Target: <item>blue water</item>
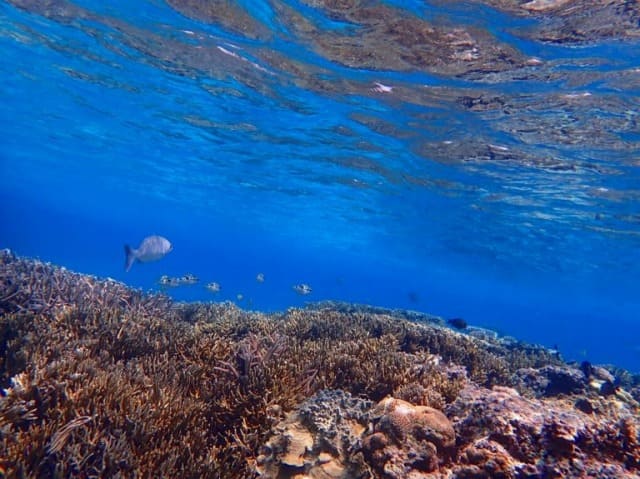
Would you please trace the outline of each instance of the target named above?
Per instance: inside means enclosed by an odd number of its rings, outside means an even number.
[[[360,27],[301,0],[234,2],[252,27],[243,31],[236,21],[198,19],[159,0],[130,2],[0,1],[0,134],[0,246],[86,273],[117,279],[146,290],[157,290],[160,275],[196,274],[202,283],[167,291],[179,300],[233,300],[244,308],[271,311],[327,299],[419,310],[447,317],[464,317],[469,323],[559,349],[565,358],[615,364],[640,372],[640,40],[606,38],[580,43],[545,42],[527,34],[545,21],[473,2],[387,2],[402,16],[472,28],[538,63],[497,71],[448,72],[432,68],[374,68],[338,60],[312,42],[360,37]],[[175,249],[160,262],[136,265],[125,274],[123,243],[135,245],[151,233],[170,238]],[[312,24],[315,34],[301,34],[283,8]],[[312,286],[312,295],[299,297],[291,287],[301,282]],[[222,291],[215,296],[203,287],[209,280],[221,283]],[[482,97],[492,107],[471,107],[470,99]],[[259,271],[266,275],[264,284],[254,280]],[[378,82],[392,91],[374,91]]]

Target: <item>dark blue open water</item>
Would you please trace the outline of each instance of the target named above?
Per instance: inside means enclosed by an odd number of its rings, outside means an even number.
[[[173,1],[0,1],[0,216],[0,245],[77,271],[114,278],[144,289],[156,289],[159,276],[198,275],[201,284],[169,290],[177,300],[233,300],[250,309],[277,310],[317,300],[332,299],[419,310],[449,317],[464,317],[469,323],[560,349],[565,358],[618,364],[640,372],[640,38],[634,18],[613,32],[558,26],[558,15],[502,6],[500,1],[473,2],[437,1],[341,2],[352,7],[346,14],[335,2],[288,0],[224,2]],[[136,265],[125,274],[123,243],[135,245],[148,234],[162,234],[173,242],[175,250],[160,262]],[[305,282],[314,289],[310,296],[297,296],[291,285]],[[209,280],[220,283],[222,290],[216,297],[203,287]],[[259,271],[265,274],[264,284],[254,280]]]

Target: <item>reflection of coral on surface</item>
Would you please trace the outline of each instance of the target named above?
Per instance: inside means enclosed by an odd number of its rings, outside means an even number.
[[[223,477],[410,478],[639,477],[640,467],[638,404],[640,379],[627,372],[583,364],[580,368],[562,363],[555,352],[486,334],[475,337],[448,329],[440,319],[419,313],[326,302],[273,315],[243,312],[231,303],[185,304],[131,290],[121,283],[76,274],[41,262],[20,259],[5,251],[0,252],[0,407],[0,469],[10,477]]]

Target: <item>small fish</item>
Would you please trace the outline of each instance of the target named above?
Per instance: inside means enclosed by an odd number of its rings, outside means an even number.
[[[236,295],[238,301],[242,301],[244,298],[244,296],[243,295],[239,293],[238,295],[237,293],[237,297]]]
[[[447,323],[453,327],[457,329],[466,329],[468,326],[467,321],[462,318],[452,318],[447,320]]]
[[[179,280],[181,284],[186,285],[191,285],[195,284],[199,282],[199,278],[196,276],[192,274],[186,274],[179,279]]]
[[[256,277],[256,281],[260,283],[263,283],[265,279],[265,277],[263,273],[258,273]]]
[[[220,284],[219,284],[215,282],[211,282],[206,285],[206,289],[213,293],[217,293],[220,292],[221,288]]]
[[[161,276],[158,282],[161,286],[168,287],[175,287],[180,286],[180,282],[178,278],[168,277],[170,276],[164,275],[162,276]]]
[[[158,260],[162,258],[171,251],[172,251],[173,247],[170,241],[163,237],[154,235],[145,238],[137,249],[133,249],[129,245],[125,245],[125,256],[126,254],[125,270],[128,272],[132,266],[136,261],[141,262],[149,262]]]
[[[311,293],[312,289],[309,285],[302,283],[303,284],[298,284],[293,286],[294,291],[301,295],[307,295]]]

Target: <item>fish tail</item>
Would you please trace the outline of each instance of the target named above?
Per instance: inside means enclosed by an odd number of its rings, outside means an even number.
[[[134,250],[128,245],[125,244],[124,248],[125,250],[125,258],[126,256],[125,265],[125,271],[128,272],[135,261],[136,258]]]

